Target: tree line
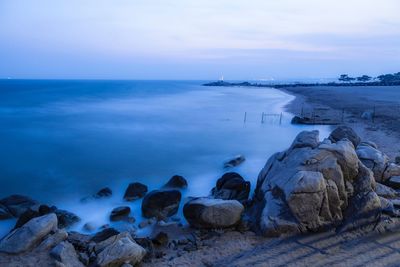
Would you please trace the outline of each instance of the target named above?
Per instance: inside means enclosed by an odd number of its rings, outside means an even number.
[[[377,80],[384,83],[387,82],[400,82],[400,72],[392,74],[386,74],[380,75],[374,78],[370,76],[366,75],[364,75],[357,77],[351,77],[347,74],[343,74],[339,76],[338,80],[342,82],[355,82],[353,81],[362,82],[368,82],[372,80]]]

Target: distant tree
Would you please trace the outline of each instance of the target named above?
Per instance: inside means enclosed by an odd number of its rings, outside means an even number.
[[[348,76],[348,74],[343,74],[337,79],[340,81],[346,82],[350,82],[355,80],[357,79]]]
[[[373,78],[367,75],[362,75],[362,76],[355,78],[358,80],[356,81],[365,82],[369,81]]]

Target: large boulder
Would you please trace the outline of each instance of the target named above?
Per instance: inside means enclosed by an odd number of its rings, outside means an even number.
[[[375,179],[378,182],[385,182],[386,178],[384,177],[384,173],[389,162],[389,158],[382,152],[377,149],[370,144],[369,143],[363,142],[357,147],[356,152],[358,157],[364,165],[373,171]]]
[[[357,218],[361,218],[361,214],[375,219],[376,212],[380,212],[379,198],[374,191],[376,185],[371,171],[363,165],[358,158],[353,144],[348,137],[339,138],[337,131],[333,136],[335,142],[327,139],[320,143],[317,131],[305,132],[298,135],[289,149],[281,153],[277,153],[270,158],[259,174],[251,211],[256,216],[255,220],[263,233],[270,236],[322,230],[328,227],[338,226],[346,221],[354,223]],[[351,207],[362,205],[369,212],[363,212],[364,209],[355,210],[350,215],[347,211]]]
[[[97,255],[96,266],[103,267],[118,267],[125,263],[134,265],[138,263],[142,260],[146,253],[145,249],[136,243],[129,234],[125,232],[111,237],[95,246],[95,251]]]
[[[122,206],[113,209],[110,215],[110,220],[112,221],[116,221],[127,220],[129,215],[131,211],[130,207],[128,206]]]
[[[63,241],[53,248],[50,252],[50,254],[57,262],[62,264],[62,266],[69,267],[84,267],[84,265],[80,262],[77,254],[72,244],[67,241]]]
[[[170,180],[162,187],[167,188],[173,188],[180,189],[187,188],[188,184],[186,180],[183,176],[175,175],[174,176],[170,178]]]
[[[351,127],[345,126],[339,126],[330,134],[329,139],[333,142],[335,142],[346,139],[348,140],[356,147],[361,143],[361,139],[358,135]]]
[[[73,225],[81,220],[80,217],[75,214],[71,212],[53,207],[54,208],[55,208],[54,212],[56,215],[58,219],[58,227],[61,228],[67,228]]]
[[[164,219],[173,215],[177,213],[181,199],[181,195],[180,191],[176,190],[154,190],[147,194],[143,200],[141,210],[142,208],[142,213],[145,218],[150,218],[154,217],[160,220]]]
[[[40,217],[34,218],[20,228],[15,229],[0,241],[0,252],[3,252],[11,254],[18,254],[26,251],[34,247],[40,243],[46,236],[57,229],[57,216],[52,213]]]
[[[142,183],[136,182],[134,183],[129,184],[125,192],[124,196],[124,200],[129,201],[131,201],[139,199],[145,196],[148,190],[148,187]]]
[[[240,221],[242,214],[244,210],[244,206],[236,200],[227,200],[208,198],[196,198],[191,200],[184,205],[183,212],[186,219],[191,226],[198,228],[225,228],[234,226]]]
[[[27,210],[34,206],[39,204],[38,202],[26,196],[20,195],[12,195],[7,197],[0,200],[0,205],[1,205],[7,209],[14,217],[18,217]]]
[[[226,200],[237,200],[243,202],[247,200],[249,196],[250,190],[250,182],[244,180],[244,178],[237,173],[233,172],[228,172],[230,173],[225,173],[222,177],[217,180],[216,186],[212,189],[212,193],[213,197]]]

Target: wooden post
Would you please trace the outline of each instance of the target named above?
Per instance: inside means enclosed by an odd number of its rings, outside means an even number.
[[[262,123],[264,122],[264,112],[262,112],[261,124]]]
[[[281,125],[282,121],[282,115],[283,117],[282,111],[280,115],[279,125]]]
[[[303,117],[304,107],[304,103],[302,104],[301,113],[301,117]]]
[[[245,112],[244,115],[244,123],[246,123],[247,116],[247,112]]]
[[[344,121],[344,116],[345,110],[343,107],[342,112],[342,124]]]
[[[376,106],[374,105],[372,117],[372,122],[375,123],[375,116],[376,110]]]

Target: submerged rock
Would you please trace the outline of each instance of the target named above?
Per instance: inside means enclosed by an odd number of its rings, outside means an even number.
[[[13,217],[13,216],[8,210],[5,206],[1,205],[0,206],[0,220],[3,220],[8,219]]]
[[[230,173],[225,173],[222,177],[217,180],[216,186],[212,189],[212,193],[213,197],[226,200],[237,200],[243,202],[247,200],[249,196],[250,190],[250,182],[244,180],[244,178],[237,173],[233,172],[228,172]]]
[[[245,161],[245,157],[242,155],[238,155],[232,159],[229,160],[224,163],[224,168],[230,168],[235,167],[241,164]]]
[[[112,190],[108,187],[104,187],[106,188],[103,188],[97,192],[94,196],[96,198],[104,198],[112,196]]]
[[[141,183],[137,182],[129,184],[129,185],[126,190],[124,196],[124,200],[129,201],[131,201],[139,199],[145,196],[148,191],[148,190],[147,186]]]
[[[116,221],[127,220],[129,215],[131,211],[130,207],[126,206],[121,206],[123,207],[118,207],[113,209],[110,215],[110,220],[112,221]]]
[[[17,254],[22,253],[31,249],[40,243],[47,235],[53,231],[57,230],[57,218],[55,214],[51,213],[40,217],[34,218],[20,228],[15,229],[0,241],[0,252],[3,252],[11,254]]]
[[[188,184],[185,178],[181,176],[177,175],[175,175],[162,187],[167,188],[175,188],[180,189],[187,188]]]
[[[255,192],[254,204],[251,210],[252,214],[256,214],[255,221],[259,221],[259,227],[265,235],[274,236],[284,234],[292,234],[300,232],[316,231],[346,223],[355,227],[363,222],[374,221],[381,210],[381,207],[378,196],[374,191],[376,184],[372,173],[358,158],[351,139],[355,144],[359,143],[357,136],[347,128],[343,128],[330,135],[334,143],[327,139],[319,143],[318,131],[303,132],[298,135],[289,149],[281,153],[277,153],[269,159],[259,175]]]
[[[177,213],[181,199],[181,195],[180,191],[176,190],[154,190],[147,194],[143,200],[141,210],[142,208],[142,213],[145,218],[150,218],[154,217],[159,220],[164,219],[173,215]]]
[[[38,202],[26,196],[18,195],[12,195],[7,197],[0,200],[0,205],[1,205],[7,209],[14,217],[18,217],[27,210],[34,206],[39,204]]]
[[[207,198],[196,198],[191,200],[184,205],[183,212],[186,219],[191,226],[198,228],[225,228],[235,226],[240,220],[242,214],[244,210],[244,206],[236,200],[227,200]]]

